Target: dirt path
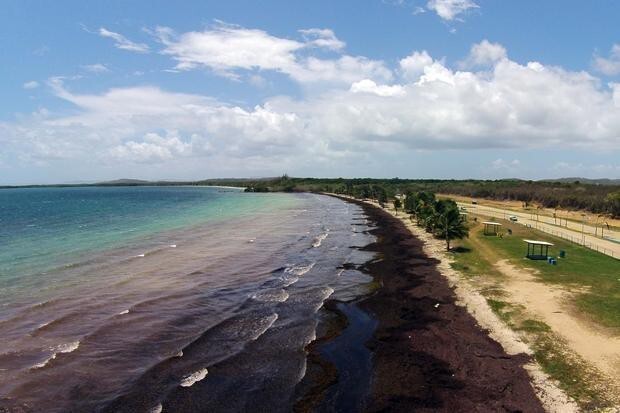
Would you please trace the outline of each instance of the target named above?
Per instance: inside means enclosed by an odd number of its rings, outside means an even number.
[[[595,366],[609,377],[620,393],[620,337],[615,337],[605,334],[573,314],[567,304],[573,293],[562,288],[548,285],[538,281],[534,273],[514,266],[507,260],[501,260],[494,265],[506,278],[502,285],[512,303],[524,306],[526,312],[543,321],[551,327],[554,332],[566,340],[570,348],[588,362]]]
[[[368,270],[382,286],[375,293],[359,304],[378,320],[377,330],[368,345],[373,352],[374,371],[372,388],[367,410],[372,412],[385,411],[496,412],[509,411],[540,412],[544,409],[531,382],[525,367],[532,360],[524,344],[516,345],[510,354],[484,330],[459,301],[447,278],[438,269],[439,261],[426,255],[423,242],[414,236],[402,222],[381,209],[361,203],[370,218],[378,224],[373,233],[380,241],[368,247],[383,258],[368,265]],[[566,408],[553,411],[574,411],[573,406],[566,404]]]

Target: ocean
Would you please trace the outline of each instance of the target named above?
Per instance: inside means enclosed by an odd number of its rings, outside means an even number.
[[[256,194],[228,188],[202,187],[73,187],[8,189],[0,191],[0,407],[50,412],[83,411],[133,412],[246,410],[263,411],[290,411],[294,402],[295,388],[306,372],[306,345],[315,339],[321,308],[327,298],[348,302],[367,292],[371,278],[356,269],[374,256],[361,248],[375,240],[367,232],[371,227],[361,208],[332,197],[314,194]]]

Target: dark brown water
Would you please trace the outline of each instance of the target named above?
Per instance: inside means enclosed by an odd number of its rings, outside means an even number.
[[[231,219],[225,219],[159,235],[164,239],[174,239],[176,243],[125,259],[115,249],[87,256],[84,261],[60,270],[70,273],[54,286],[46,285],[46,300],[10,306],[0,321],[0,407],[50,412],[83,411],[137,412],[180,411],[289,411],[292,405],[294,389],[305,373],[306,361],[305,346],[314,339],[319,310],[327,298],[351,299],[363,293],[370,278],[354,270],[341,268],[345,263],[361,264],[372,258],[372,254],[350,247],[367,245],[373,238],[364,233],[366,222],[362,210],[357,206],[321,195],[291,194],[295,199],[289,206]]]

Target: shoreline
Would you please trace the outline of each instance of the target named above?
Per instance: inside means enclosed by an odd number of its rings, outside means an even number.
[[[533,357],[534,352],[519,336],[516,332],[507,326],[492,310],[484,297],[471,282],[450,266],[450,262],[446,252],[444,242],[435,238],[417,226],[405,223],[406,227],[418,238],[424,243],[423,248],[426,254],[438,260],[438,269],[453,289],[458,299],[457,303],[465,308],[476,320],[479,325],[488,332],[489,337],[499,343],[509,355],[523,353]],[[530,377],[531,383],[537,395],[546,411],[560,413],[581,411],[576,402],[566,395],[566,393],[557,386],[555,381],[544,372],[539,364],[532,358],[524,367]]]
[[[372,376],[365,411],[407,411],[411,409],[441,411],[573,411],[572,406],[554,386],[542,380],[533,380],[531,353],[523,343],[512,347],[498,339],[497,334],[471,313],[471,306],[463,303],[461,295],[451,279],[444,272],[439,258],[429,252],[424,240],[410,231],[402,220],[372,204],[339,196],[343,201],[358,204],[377,226],[370,231],[378,240],[364,248],[377,253],[379,257],[364,266],[379,286],[374,292],[358,299],[355,303],[378,322],[371,338],[364,344],[372,351]],[[313,363],[326,361],[316,351],[320,344],[309,346],[308,370]],[[323,344],[332,340],[345,329],[341,326],[340,330],[318,338]],[[333,369],[330,384],[325,382],[323,391],[312,396],[319,399],[334,384]]]

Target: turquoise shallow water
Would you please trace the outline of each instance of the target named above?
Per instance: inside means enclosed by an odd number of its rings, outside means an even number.
[[[13,286],[29,276],[40,275],[61,266],[78,262],[85,256],[103,250],[138,244],[144,245],[148,238],[165,231],[177,230],[203,223],[250,216],[263,210],[291,206],[295,201],[293,197],[242,193],[242,190],[208,187],[73,187],[69,188],[30,188],[0,190],[0,289],[9,283]]]
[[[198,187],[79,187],[0,190],[0,411],[90,412],[217,411],[291,411],[297,385],[306,373],[306,347],[314,338],[325,299],[350,300],[366,292],[370,277],[357,270],[375,255],[363,249],[374,238],[367,232],[372,225],[359,207],[331,197],[314,194],[253,194],[234,189]]]

